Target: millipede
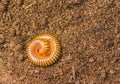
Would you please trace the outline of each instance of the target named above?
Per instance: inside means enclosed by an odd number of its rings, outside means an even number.
[[[28,43],[26,48],[26,52],[27,56],[30,61],[31,62],[36,65],[41,66],[47,66],[52,64],[57,61],[60,55],[61,47],[60,48],[60,43],[57,37],[51,34],[41,34],[39,35],[34,38],[29,42]]]

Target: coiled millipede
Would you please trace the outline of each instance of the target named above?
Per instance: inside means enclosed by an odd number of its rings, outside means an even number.
[[[60,42],[58,40],[54,35],[50,34],[42,34],[38,36],[37,36],[33,39],[27,44],[26,55],[27,53],[28,58],[30,61],[31,62],[36,65],[41,66],[47,66],[52,64],[57,60],[60,55],[60,50],[61,50],[60,46]]]

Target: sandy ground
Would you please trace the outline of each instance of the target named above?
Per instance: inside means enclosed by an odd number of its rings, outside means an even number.
[[[120,84],[120,0],[0,0],[0,84]],[[61,43],[62,51],[59,60],[54,64],[50,66],[46,67],[39,67],[34,65],[30,63],[25,54],[26,44],[33,38],[38,35],[43,33],[51,33],[58,37]]]

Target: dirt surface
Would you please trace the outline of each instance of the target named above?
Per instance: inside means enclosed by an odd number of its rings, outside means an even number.
[[[0,84],[120,84],[120,0],[0,0]],[[34,37],[43,33],[51,33],[58,37],[61,43],[62,50],[60,58],[56,63],[50,66],[46,67],[39,67],[34,65],[30,63],[26,56],[25,51],[26,44]]]

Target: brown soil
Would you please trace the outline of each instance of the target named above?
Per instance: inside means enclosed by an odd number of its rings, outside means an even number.
[[[120,84],[120,0],[0,0],[0,84]],[[46,67],[39,67],[34,65],[30,63],[26,56],[25,51],[26,44],[34,37],[43,33],[51,33],[57,36],[61,43],[62,50],[60,58],[56,63],[50,66]]]

